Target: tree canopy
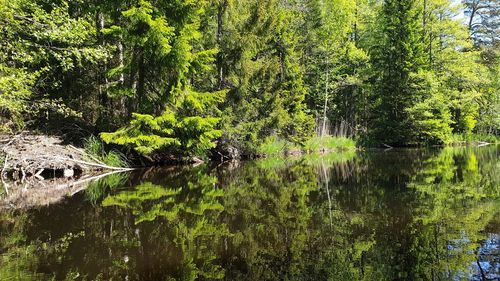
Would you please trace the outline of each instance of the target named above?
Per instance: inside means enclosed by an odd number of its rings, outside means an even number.
[[[102,137],[106,142],[126,147],[146,156],[170,154],[191,156],[204,154],[221,142],[229,143],[248,155],[255,154],[261,144],[275,138],[302,145],[315,134],[324,134],[326,126],[334,134],[358,138],[366,145],[412,145],[445,144],[451,141],[453,135],[500,134],[499,5],[498,1],[465,0],[459,5],[449,0],[396,1],[392,0],[325,1],[311,0],[241,0],[172,1],[168,0],[92,1],[0,0],[0,131],[13,132],[24,129],[71,131],[76,125]]]

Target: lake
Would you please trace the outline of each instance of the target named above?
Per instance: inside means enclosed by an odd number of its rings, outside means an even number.
[[[25,210],[0,210],[0,280],[323,280],[500,280],[500,147],[491,146],[479,148],[409,149],[376,150],[282,159],[272,158],[254,161],[225,163],[217,166],[175,167],[156,168],[127,174],[116,174],[89,185],[87,189],[57,204]]]

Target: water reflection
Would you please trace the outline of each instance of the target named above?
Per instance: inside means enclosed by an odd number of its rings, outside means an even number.
[[[287,159],[266,159],[253,162],[231,163],[215,168],[205,166],[150,170],[127,177],[116,176],[90,186],[85,192],[54,206],[22,211],[2,211],[0,219],[0,280],[422,280],[477,280],[499,278],[500,160],[498,147],[478,149],[407,150],[371,151],[355,154]]]

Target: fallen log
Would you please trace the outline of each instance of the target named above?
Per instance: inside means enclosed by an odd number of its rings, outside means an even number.
[[[61,140],[55,137],[19,134],[9,139],[7,144],[0,146],[1,149],[6,156],[1,174],[2,179],[18,179],[23,181],[27,178],[35,178],[39,180],[43,180],[54,177],[67,177],[80,176],[84,174],[94,174],[98,171],[131,171],[131,168],[117,167],[105,164],[95,157],[87,153],[83,150],[70,145],[61,145]]]
[[[488,142],[479,141],[477,146],[480,147],[482,147],[487,146],[492,144]]]
[[[107,165],[106,164],[102,162],[93,156],[87,153],[83,150],[77,148],[71,145],[68,145],[69,148],[73,149],[82,154],[82,155],[87,157],[91,159],[95,162],[103,165]]]

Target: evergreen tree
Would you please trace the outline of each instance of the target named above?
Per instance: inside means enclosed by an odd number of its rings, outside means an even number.
[[[201,0],[128,0],[92,1],[0,0],[0,131],[13,133],[26,127],[75,135],[75,128],[86,134],[116,131],[102,135],[107,142],[126,146],[150,157],[181,154],[188,157],[203,154],[219,142],[229,143],[248,156],[255,154],[262,145],[276,140],[301,145],[313,136],[316,116],[316,133],[325,134],[329,126],[341,125],[336,134],[362,137],[371,145],[403,145],[444,144],[450,141],[452,134],[471,136],[475,133],[496,135],[500,132],[499,59],[499,0],[463,0],[463,7],[451,0],[327,0]],[[464,10],[467,18],[466,22],[457,15]]]
[[[284,1],[270,0],[266,1],[243,1],[237,5],[230,6],[228,11],[229,15],[221,41],[220,54],[224,59],[222,79],[224,86],[230,88],[224,110],[223,129],[225,133],[224,139],[235,144],[246,153],[252,154],[265,139],[271,136],[285,139],[295,142],[303,142],[312,132],[313,127],[312,118],[305,113],[305,106],[303,102],[306,92],[301,68],[296,51],[297,37],[294,29],[296,17],[296,12],[293,5],[287,5]]]
[[[385,0],[380,15],[380,43],[372,53],[373,63],[379,77],[375,84],[374,100],[376,104],[372,119],[369,125],[372,137],[376,142],[394,145],[403,145],[414,141],[412,122],[409,117],[407,110],[415,105],[418,99],[417,94],[412,88],[412,77],[424,68],[423,45],[419,38],[421,34],[420,11],[416,6],[415,1],[405,0],[401,1]]]
[[[137,5],[122,13],[130,22],[124,27],[112,27],[110,32],[119,31],[125,40],[135,47],[128,68],[136,79],[131,79],[132,83],[129,88],[134,96],[132,111],[147,112],[140,114],[135,112],[129,125],[113,133],[100,134],[105,142],[128,146],[147,157],[178,155],[189,156],[200,155],[214,146],[213,140],[221,136],[221,132],[215,128],[220,120],[214,116],[219,113],[216,105],[223,101],[226,91],[210,92],[197,92],[191,84],[190,79],[195,72],[204,70],[214,59],[215,50],[195,50],[193,46],[200,37],[200,18],[203,13],[206,2],[193,3],[189,1],[176,3],[166,3],[162,11],[165,13],[153,18],[155,10],[150,2],[140,0]],[[146,67],[151,73],[145,74],[146,66],[156,62],[156,67]],[[170,24],[166,22],[167,15],[172,20],[177,20]],[[163,110],[161,116],[155,117],[154,113]]]

